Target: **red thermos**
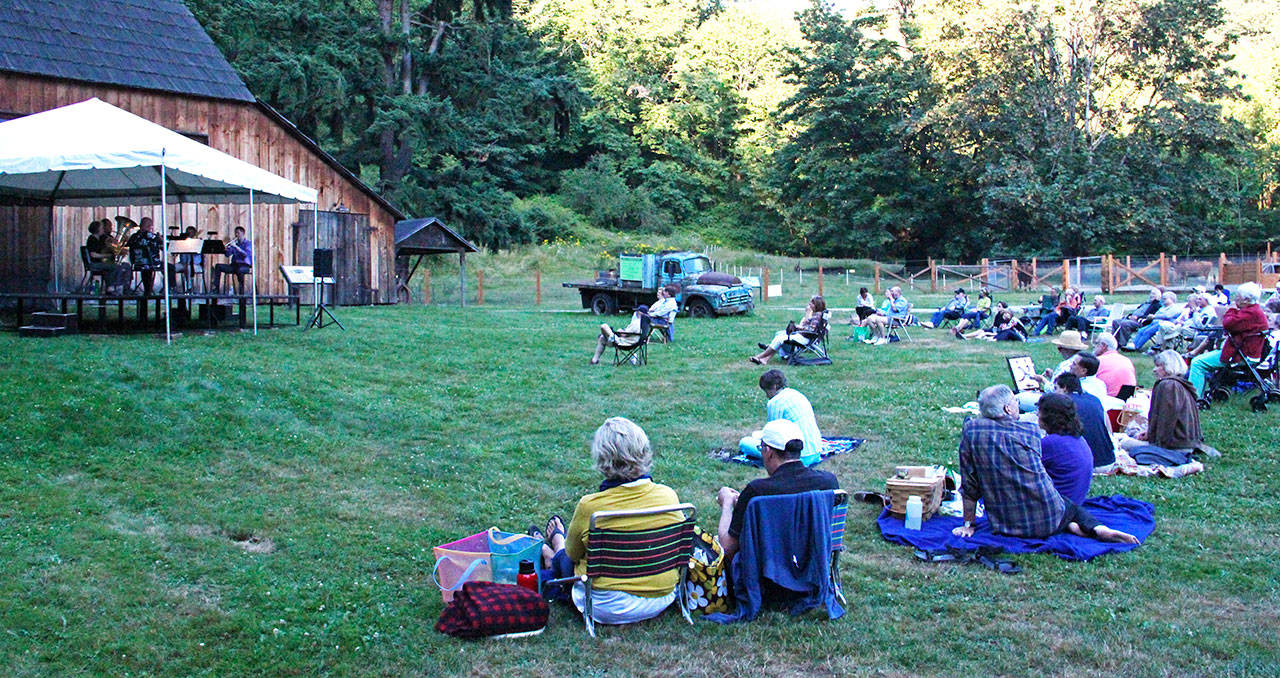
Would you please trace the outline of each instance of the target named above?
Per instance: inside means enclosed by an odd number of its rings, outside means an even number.
[[[538,575],[536,573],[533,562],[529,560],[522,560],[519,565],[519,569],[516,581],[517,585],[537,592],[539,589]]]

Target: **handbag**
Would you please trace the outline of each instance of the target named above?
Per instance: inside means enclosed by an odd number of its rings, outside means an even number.
[[[706,614],[721,612],[729,612],[731,606],[728,589],[723,550],[715,537],[695,525],[694,532],[694,550],[689,562],[687,589],[689,609]]]
[[[503,532],[492,526],[487,532],[490,555],[490,567],[493,575],[492,581],[503,583],[515,584],[520,562],[526,560],[532,561],[536,566],[540,563],[543,540],[524,534],[512,534]]]
[[[539,562],[543,542],[529,535],[505,533],[492,526],[487,530],[432,548],[436,561],[432,574],[433,581],[441,591],[443,599],[446,603],[468,582],[484,581],[515,584],[521,559]]]

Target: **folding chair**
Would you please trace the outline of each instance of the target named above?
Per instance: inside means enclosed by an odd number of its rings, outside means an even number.
[[[1108,315],[1092,319],[1089,328],[1091,334],[1110,331],[1110,327],[1112,322],[1123,317],[1124,311],[1124,304],[1120,303],[1115,303],[1108,309]]]
[[[678,583],[675,590],[675,597],[687,622],[693,624],[688,605],[687,574],[689,561],[693,554],[695,506],[687,503],[645,509],[598,511],[592,514],[587,535],[586,574],[551,580],[547,584],[582,583],[585,589],[583,617],[587,632],[592,637],[596,637],[592,608],[593,580],[599,577],[618,579],[631,579],[656,575],[674,570],[678,570]],[[602,527],[599,523],[614,519],[650,516],[683,511],[684,518],[667,526],[638,530],[621,530]]]
[[[761,516],[767,515],[779,518],[786,529],[793,534],[807,534],[811,530],[818,530],[827,537],[827,582],[831,594],[842,606],[847,604],[840,581],[838,557],[845,549],[843,544],[849,496],[843,489],[819,490],[788,495],[766,495],[752,498],[748,506],[742,534],[755,533],[754,523]],[[814,556],[808,553],[783,553],[779,551],[785,539],[767,533],[763,538],[774,545],[767,554],[740,550],[735,558],[756,558],[733,566],[734,577],[733,586],[741,612],[744,605],[750,608],[765,601],[764,593],[757,599],[754,594],[743,592],[751,590],[750,581],[739,577],[763,577],[770,567],[767,563],[772,561],[774,567],[805,568]],[[830,523],[817,525],[804,522],[808,512],[795,512],[806,496],[825,497],[831,502]],[[760,609],[748,609],[743,621],[752,618]],[[792,565],[778,565],[779,559]],[[755,590],[759,591],[765,586],[761,583]],[[746,544],[740,537],[740,545]]]
[[[825,365],[831,363],[827,350],[828,346],[829,312],[825,312],[818,326],[813,330],[799,330],[794,334],[798,334],[807,339],[807,344],[791,340],[789,335],[778,351],[785,358],[787,365]]]
[[[109,271],[102,269],[94,269],[91,265],[91,260],[88,253],[88,247],[83,244],[80,248],[80,253],[85,272],[78,289],[81,292],[87,292],[91,290],[92,280],[95,276],[102,280],[102,289],[105,290],[108,284],[108,280],[106,275]]]
[[[886,331],[886,336],[890,338],[890,341],[901,341],[902,337],[899,334],[906,337],[906,341],[913,341],[907,329],[911,313],[912,306],[909,304],[907,311],[900,316],[890,316]]]
[[[640,333],[617,332],[613,345],[615,349],[615,357],[614,366],[618,366],[629,360],[633,365],[647,365],[647,347],[653,328],[648,315],[641,315]],[[629,342],[623,338],[630,338]]]

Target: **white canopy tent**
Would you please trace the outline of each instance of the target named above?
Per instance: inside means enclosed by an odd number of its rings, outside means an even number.
[[[249,236],[255,250],[252,264],[256,269],[257,256],[252,207],[255,203],[318,203],[318,191],[283,178],[95,98],[83,102],[0,123],[0,203],[31,203],[91,206],[102,205],[145,205],[179,203],[249,204]],[[255,334],[257,330],[256,278],[254,274],[253,297]],[[169,305],[169,276],[163,275],[166,310]],[[161,210],[160,234],[167,234],[165,210]],[[166,339],[171,342],[171,324],[166,311]],[[168,262],[168,246],[166,238],[164,260]]]

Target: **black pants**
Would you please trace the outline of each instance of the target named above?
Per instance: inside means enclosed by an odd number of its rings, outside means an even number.
[[[1101,524],[1088,510],[1063,497],[1066,510],[1056,532],[1059,533],[1067,531],[1068,525],[1073,522],[1078,524],[1084,534],[1090,536],[1094,534],[1094,529]]]

